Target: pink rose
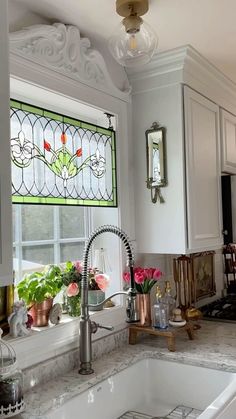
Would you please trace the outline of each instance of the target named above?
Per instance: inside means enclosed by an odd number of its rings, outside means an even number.
[[[101,291],[105,292],[109,285],[110,280],[108,275],[104,274],[99,274],[95,275],[95,280],[97,284]]]
[[[124,272],[123,275],[123,280],[128,283],[130,282],[130,273],[128,272]]]
[[[70,297],[77,296],[79,293],[79,287],[77,283],[71,283],[67,288],[66,292],[68,297]]]
[[[79,271],[77,272],[82,273],[83,271],[83,266],[82,262],[78,261],[77,260],[74,264],[76,271]]]

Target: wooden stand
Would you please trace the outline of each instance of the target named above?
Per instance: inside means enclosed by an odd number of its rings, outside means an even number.
[[[133,324],[129,326],[129,344],[133,345],[137,343],[137,335],[140,333],[144,333],[153,335],[158,336],[162,336],[166,338],[167,340],[167,344],[169,352],[170,351],[175,352],[175,339],[176,335],[182,332],[186,332],[187,333],[190,340],[194,339],[193,327],[190,323],[186,323],[186,325],[182,327],[176,328],[170,326],[168,329],[162,330],[156,329],[152,327],[148,327],[136,325]]]

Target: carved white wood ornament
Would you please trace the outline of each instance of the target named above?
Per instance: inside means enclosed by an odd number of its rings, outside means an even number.
[[[34,25],[10,34],[10,52],[46,67],[63,74],[88,85],[107,92],[115,96],[127,96],[130,92],[130,87],[127,76],[124,72],[126,82],[123,91],[116,87],[107,69],[107,66],[101,53],[91,47],[90,39],[86,38],[81,38],[79,28],[71,25],[65,25],[61,23],[56,23],[52,25]]]

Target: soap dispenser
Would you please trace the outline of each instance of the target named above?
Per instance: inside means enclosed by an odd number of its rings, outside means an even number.
[[[162,297],[162,293],[160,288],[158,284],[156,291],[156,302],[153,307],[153,327],[156,328],[160,329],[164,329],[168,327],[168,307],[163,298]]]
[[[168,309],[168,320],[173,320],[173,312],[176,306],[176,302],[174,297],[171,294],[171,286],[169,281],[165,281],[165,293],[164,295],[163,302],[167,305]]]

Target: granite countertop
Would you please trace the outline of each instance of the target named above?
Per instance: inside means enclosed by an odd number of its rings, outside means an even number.
[[[93,362],[94,374],[87,376],[83,376],[79,375],[77,369],[69,372],[41,386],[36,387],[31,390],[25,395],[26,411],[15,418],[20,419],[46,419],[46,413],[50,410],[58,407],[68,400],[110,376],[145,358],[154,358],[216,369],[225,371],[236,372],[236,325],[231,323],[223,323],[207,321],[200,321],[201,328],[195,332],[195,339],[192,341],[188,340],[187,334],[183,333],[179,334],[176,338],[176,352],[169,352],[167,348],[165,338],[152,336],[142,337],[136,345],[127,345]]]

